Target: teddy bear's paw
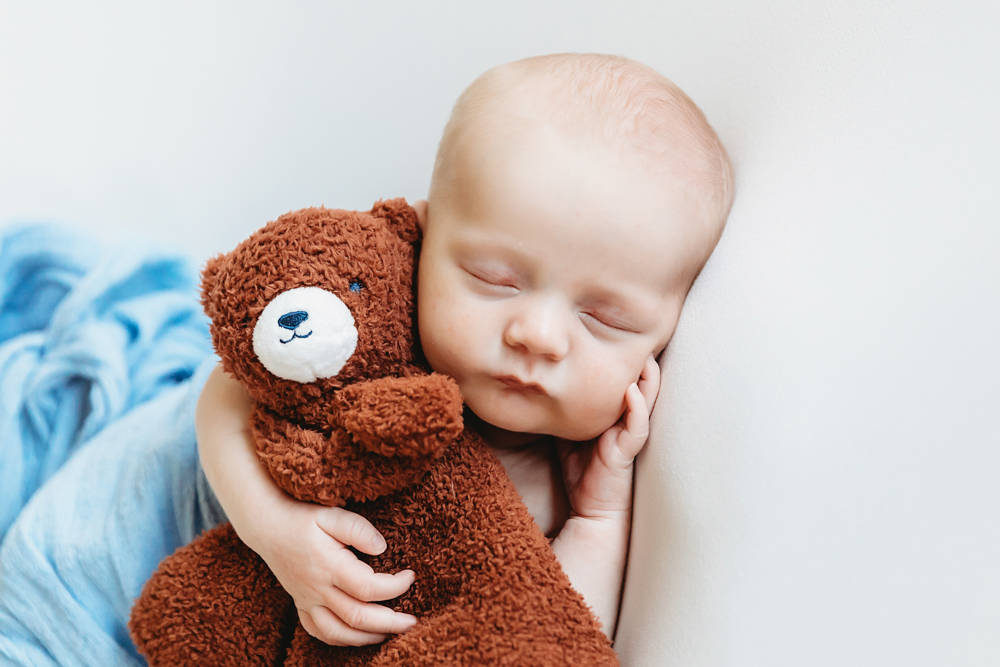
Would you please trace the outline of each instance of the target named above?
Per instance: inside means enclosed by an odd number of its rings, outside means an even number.
[[[387,378],[351,385],[338,393],[337,400],[344,428],[367,450],[388,457],[393,456],[411,458],[436,456],[457,439],[463,428],[461,393],[453,379],[439,374],[400,378]]]

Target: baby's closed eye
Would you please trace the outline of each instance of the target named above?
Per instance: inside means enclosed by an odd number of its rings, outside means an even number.
[[[519,281],[517,276],[512,272],[499,267],[483,266],[462,266],[463,271],[475,281],[479,285],[487,289],[493,289],[499,292],[512,294],[519,290]]]
[[[588,326],[595,326],[604,329],[616,331],[624,333],[634,333],[636,332],[633,326],[629,324],[612,317],[599,313],[581,312],[581,317]]]
[[[600,333],[619,333],[623,334],[642,333],[642,326],[626,313],[622,313],[600,309],[580,310],[580,316],[587,327]]]

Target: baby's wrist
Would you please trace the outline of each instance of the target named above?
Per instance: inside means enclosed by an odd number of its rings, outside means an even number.
[[[281,534],[282,529],[288,526],[294,520],[292,503],[296,502],[287,497],[276,497],[272,496],[254,503],[240,506],[236,522],[230,516],[230,520],[241,540],[254,551],[264,558],[269,546],[275,543],[275,536]]]
[[[588,516],[573,514],[566,522],[560,532],[558,538],[564,541],[591,544],[598,548],[606,548],[609,540],[616,541],[621,539],[623,535],[627,538],[631,520],[630,511],[608,513],[600,516]]]
[[[606,519],[597,519],[575,516],[568,520],[552,544],[552,548],[561,566],[576,590],[582,594],[609,631],[613,631],[621,583],[628,551],[630,525],[626,517],[622,516]]]

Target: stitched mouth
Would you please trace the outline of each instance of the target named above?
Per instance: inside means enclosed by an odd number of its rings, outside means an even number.
[[[307,335],[299,335],[293,331],[293,336],[287,340],[281,340],[279,337],[279,341],[283,344],[286,344],[297,338],[302,339],[308,338],[314,331],[310,331]]]

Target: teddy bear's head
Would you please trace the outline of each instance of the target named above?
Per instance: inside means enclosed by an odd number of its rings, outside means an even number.
[[[416,212],[401,199],[377,203],[370,213],[313,207],[289,213],[261,228],[231,252],[211,259],[203,273],[202,303],[211,321],[211,337],[226,371],[235,377],[255,400],[284,415],[310,422],[320,421],[328,408],[320,398],[362,379],[409,375],[413,371],[417,349],[413,318],[414,307],[415,245],[419,240]]]

